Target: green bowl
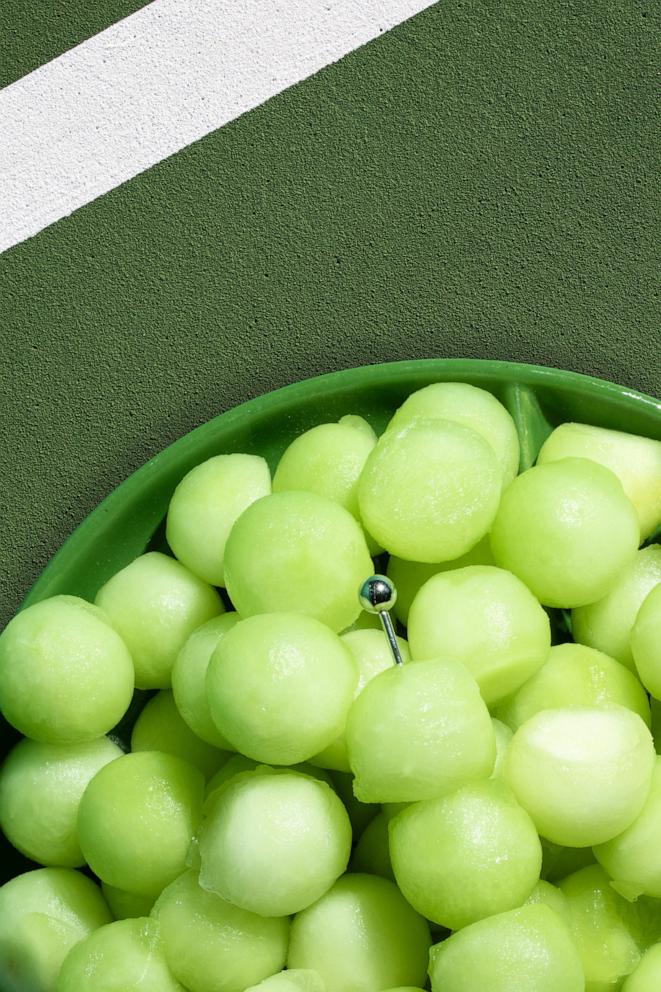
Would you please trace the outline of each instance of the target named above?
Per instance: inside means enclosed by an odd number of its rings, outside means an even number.
[[[241,405],[200,426],[151,459],[107,497],[73,533],[49,563],[25,599],[23,607],[55,594],[68,593],[91,599],[108,578],[147,549],[165,549],[164,520],[169,500],[180,479],[195,465],[216,454],[235,451],[263,454],[273,470],[282,452],[295,436],[315,425],[352,413],[364,416],[380,433],[396,408],[412,392],[435,381],[462,381],[490,390],[507,407],[516,422],[521,442],[521,469],[532,466],[542,443],[554,427],[563,421],[577,421],[661,439],[661,401],[605,381],[551,368],[495,361],[431,359],[366,366],[312,378],[275,391]],[[0,852],[5,879],[31,866],[12,849]],[[4,724],[0,747],[5,754],[18,735]]]

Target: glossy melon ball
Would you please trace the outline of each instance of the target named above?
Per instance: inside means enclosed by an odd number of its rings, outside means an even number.
[[[636,968],[627,978],[622,987],[622,992],[653,992],[661,987],[661,943],[656,943],[646,951]]]
[[[258,985],[246,990],[246,992],[326,992],[326,988],[318,972],[307,969],[288,969],[266,979]]]
[[[427,922],[413,910],[392,882],[375,876],[357,874],[343,876],[321,899],[295,917],[292,923],[287,965],[293,969],[312,969],[317,971],[328,989],[334,992],[369,992],[407,983],[422,986],[426,975],[430,940]]]
[[[466,553],[488,532],[497,511],[501,488],[502,473],[493,450],[483,437],[467,427],[443,419],[419,419],[385,432],[367,460],[359,484],[359,503],[361,516],[367,530],[389,553],[404,559],[421,562],[440,562],[455,558]]]
[[[56,596],[26,608],[13,618],[0,636],[0,707],[6,719],[26,736],[45,743],[74,743],[98,739],[119,722],[130,704],[134,686],[134,668],[128,648],[102,612],[83,600],[70,596]]]
[[[95,601],[108,615],[129,648],[135,667],[135,683],[138,688],[168,688],[171,684],[171,671],[177,655],[194,629],[225,610],[217,591],[197,577],[179,562],[159,552],[150,552],[139,557],[115,574],[98,592]]]
[[[165,889],[154,906],[153,917],[158,921],[163,939],[165,955],[172,972],[190,992],[240,992],[280,970],[285,962],[289,932],[289,920],[285,918],[264,918],[233,905],[214,893],[200,887],[195,871],[186,871]]]
[[[238,906],[264,916],[286,916],[304,909],[324,894],[345,870],[349,859],[352,838],[351,825],[344,806],[332,788],[316,779],[290,771],[265,770],[240,774],[213,796],[200,833],[199,844],[201,863],[200,884]]]
[[[295,612],[314,617],[338,633],[352,624],[359,616],[360,608],[357,592],[363,582],[373,571],[373,566],[361,527],[348,511],[334,501],[313,493],[289,491],[266,496],[248,508],[233,527],[226,546],[225,569],[227,589],[234,606],[243,619],[259,613]]]
[[[537,904],[544,904],[553,910],[569,927],[569,921],[570,913],[569,904],[564,894],[559,888],[545,880],[540,879],[535,886],[525,903],[526,905]]]
[[[504,493],[489,536],[496,563],[517,575],[546,606],[569,608],[582,606],[600,599],[614,586],[621,572],[634,558],[640,539],[638,520],[634,507],[626,496],[617,477],[607,469],[587,459],[568,458],[561,461],[535,466],[516,478]]]
[[[89,782],[103,766],[122,756],[123,751],[106,736],[95,741],[73,744],[45,744],[28,739],[21,740],[9,754],[0,771],[0,827],[13,845],[30,859],[45,865],[72,867],[82,866],[85,862],[78,840],[77,817],[81,798]]]
[[[158,924],[153,920],[144,917],[117,921],[101,927],[72,948],[64,962],[56,984],[56,992],[186,992],[182,985],[175,979],[166,962]]]
[[[511,573],[493,566],[471,566],[441,573],[428,580],[416,596],[409,612],[408,637],[411,654],[414,659],[452,658],[464,664],[476,680],[487,705],[493,705],[514,692],[538,671],[547,659],[551,645],[550,621],[546,613],[526,586]]]
[[[223,637],[213,654],[206,677],[207,696],[212,717],[223,736],[240,752],[258,761],[277,764],[292,764],[306,760],[329,744],[342,732],[358,678],[356,666],[349,650],[338,636],[316,619],[295,613],[257,615],[241,621]]]
[[[210,745],[196,736],[182,718],[176,706],[173,694],[170,690],[161,690],[147,702],[137,719],[131,735],[131,748],[132,752],[147,751],[159,751],[177,756],[200,770],[206,779],[210,778],[228,757],[228,753]]]
[[[375,816],[363,831],[354,849],[350,865],[350,872],[377,875],[395,881],[390,855],[389,832],[388,828],[389,820],[386,814],[383,810]]]
[[[541,711],[523,724],[515,734],[510,744],[503,773],[520,803],[530,814],[540,834],[556,843],[574,847],[592,846],[610,840],[631,824],[643,808],[651,786],[655,755],[651,735],[640,716],[619,705],[600,708],[579,706]]]
[[[214,586],[224,586],[224,556],[227,539],[233,525],[246,508],[258,499],[271,493],[271,480],[268,465],[262,457],[246,454],[233,453],[217,455],[198,465],[185,475],[175,490],[168,508],[166,531],[167,542],[178,560],[202,580]]]
[[[197,769],[180,759],[160,752],[141,752],[125,755],[101,769],[87,786],[80,803],[78,821],[80,845],[88,865],[103,881],[117,888],[155,898],[167,884],[185,869],[187,852],[200,820],[204,788],[204,778]]]
[[[115,919],[135,918],[149,916],[154,903],[154,898],[139,895],[114,887],[102,881],[101,888],[104,897]]]
[[[661,585],[657,585],[648,595],[641,606],[632,630],[631,646],[637,672],[644,686],[655,699],[661,699]]]

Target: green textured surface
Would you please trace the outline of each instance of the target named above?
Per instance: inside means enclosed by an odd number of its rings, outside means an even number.
[[[650,126],[654,58],[652,4],[560,2],[522,14],[519,0],[493,4],[447,0],[0,257],[0,380],[7,445],[0,473],[0,509],[4,543],[0,570],[0,611],[6,620],[61,541],[121,479],[176,437],[244,399],[317,372],[388,359],[467,356],[531,361],[591,373],[658,395],[661,391],[654,232],[656,149]]]

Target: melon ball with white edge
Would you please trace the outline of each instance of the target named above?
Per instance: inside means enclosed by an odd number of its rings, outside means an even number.
[[[356,590],[374,569],[362,528],[350,513],[336,502],[315,493],[288,491],[265,497],[250,506],[241,516],[232,529],[226,546],[225,571],[227,590],[237,612],[244,618],[260,613],[295,612],[313,617],[340,633],[359,617],[360,607]]]
[[[538,992],[584,992],[585,981],[578,951],[568,932],[566,924],[548,905],[525,906],[478,921],[432,947],[430,955],[431,992]]]
[[[175,559],[159,552],[149,552],[137,558],[107,581],[98,592],[95,601],[107,614],[129,648],[135,667],[135,685],[141,689],[170,688],[171,672],[176,656],[194,629],[224,611],[223,603],[217,591],[196,576]]]
[[[79,805],[78,828],[80,845],[87,862],[100,879],[117,888],[155,898],[167,884],[185,869],[188,850],[201,818],[204,784],[201,772],[183,760],[164,753],[148,751],[125,755],[102,768],[87,786]]]
[[[618,479],[611,471],[588,459],[569,458],[556,462],[535,466],[517,477],[504,492],[490,534],[491,547],[497,564],[518,576],[545,606],[572,608],[592,603],[606,595],[615,584],[622,570],[633,561],[640,539],[638,518]]]
[[[292,923],[287,965],[291,969],[312,969],[319,973],[327,988],[333,992],[370,992],[403,984],[424,985],[427,969],[430,940],[428,924],[406,901],[393,882],[372,875],[346,874],[320,899],[307,909],[296,915]]]
[[[620,573],[615,584],[603,599],[573,610],[571,619],[573,636],[576,641],[604,652],[635,672],[635,665],[631,649],[631,633],[640,607],[653,588],[661,582],[661,545],[653,545],[639,550],[631,563]]]
[[[266,979],[258,985],[246,990],[246,992],[327,992],[326,987],[318,973],[309,969],[288,969]]]
[[[661,987],[661,943],[657,943],[647,949],[634,971],[627,977],[620,992],[653,992]]]
[[[357,667],[349,649],[335,633],[318,620],[296,613],[273,613],[253,616],[239,622],[222,639],[214,652],[207,672],[206,685],[211,715],[223,736],[240,752],[260,762],[288,765],[306,760],[327,746],[342,732],[358,679]]]
[[[0,974],[5,992],[54,992],[58,973],[70,949],[94,930],[112,921],[111,914],[98,886],[89,878],[75,870],[66,868],[42,868],[16,876],[0,887]]]
[[[639,681],[629,670],[607,655],[581,644],[563,643],[552,647],[547,660],[540,670],[496,710],[498,718],[515,730],[537,713],[546,709],[558,709],[574,705],[591,706],[618,704],[635,712],[650,726],[650,704],[646,693]]]
[[[120,920],[101,927],[73,947],[65,959],[56,984],[55,992],[187,992],[170,971],[165,958],[162,938],[156,921],[143,917]]]
[[[564,423],[556,428],[542,446],[538,458],[538,465],[569,457],[589,458],[614,472],[620,480],[625,492],[637,511],[642,539],[649,537],[661,522],[661,442],[640,436],[579,423]]]
[[[500,497],[502,474],[494,451],[480,434],[457,423],[441,419],[417,419],[401,427],[386,431],[366,461],[359,485],[359,503],[361,516],[366,529],[389,553],[405,559],[421,562],[440,562],[456,558],[470,550],[488,531],[496,514]]]
[[[417,418],[440,418],[458,423],[475,431],[486,440],[495,452],[501,469],[503,486],[511,482],[518,472],[520,453],[519,439],[514,421],[508,411],[490,392],[466,383],[445,382],[432,384],[411,394],[399,408],[388,425],[388,430],[399,429]]]
[[[122,756],[123,751],[106,736],[95,741],[72,744],[45,744],[24,738],[11,750],[0,771],[0,826],[11,843],[26,856],[41,864],[66,867],[79,867],[85,863],[78,839],[77,818],[80,800],[88,784],[97,772],[108,763]]]
[[[480,695],[478,685],[465,667],[458,662],[448,660],[411,663],[391,668],[374,677],[353,703],[348,717],[346,734],[350,763],[355,776],[354,793],[362,802],[412,802],[444,795],[470,781],[488,778],[493,770],[495,759],[495,735],[487,707]]]
[[[550,621],[547,614],[523,582],[509,572],[493,566],[470,566],[461,569],[443,572],[429,579],[415,597],[409,613],[408,638],[412,657],[416,660],[450,657],[463,663],[476,680],[487,705],[491,706],[517,690],[542,667],[548,656],[551,645]]]
[[[632,652],[638,674],[644,686],[656,700],[661,699],[661,584],[655,587],[648,595],[641,606],[632,630],[631,641]]]
[[[393,666],[393,657],[389,644],[382,630],[365,629],[352,631],[341,635],[341,640],[349,649],[356,663],[358,674],[358,680],[354,693],[354,699],[358,696],[368,682],[381,672]],[[311,762],[318,766],[349,773],[350,767],[346,743],[346,736],[344,728],[340,735],[326,748],[312,757]],[[411,660],[407,641],[397,636],[397,643],[404,663]]]
[[[499,779],[467,784],[447,797],[412,804],[389,822],[390,850],[393,870],[398,886],[409,903],[426,918],[451,930],[457,930],[478,920],[522,905],[539,879],[542,860],[541,844],[532,819],[517,802],[508,786]]]
[[[78,597],[59,595],[27,607],[12,619],[0,636],[0,708],[6,719],[26,736],[45,743],[72,743],[95,740],[109,731],[121,720],[131,701],[134,687],[134,667],[128,648],[103,612]]]
[[[264,918],[231,904],[216,894],[201,887],[196,872],[190,870],[183,873],[162,892],[153,909],[152,916],[158,921],[164,944],[166,958],[173,973],[190,992],[240,992],[281,970],[284,966],[289,936],[289,918]]]
[[[271,492],[271,480],[269,468],[264,458],[249,454],[234,453],[217,455],[190,470],[179,483],[169,504],[166,526],[166,537],[169,545],[177,559],[202,580],[214,586],[224,586],[224,557],[226,541],[233,524],[249,505]]]
[[[188,762],[200,770],[207,780],[211,777],[228,757],[228,753],[208,744],[196,736],[180,715],[175,703],[173,693],[168,690],[161,690],[147,702],[135,722],[131,736],[131,752],[159,751],[174,755]]]
[[[176,657],[172,671],[172,688],[177,708],[182,718],[198,738],[224,751],[232,747],[218,729],[212,719],[206,692],[206,676],[212,654],[222,638],[240,620],[237,612],[228,612],[213,618],[193,631]]]
[[[302,910],[321,897],[345,870],[349,860],[352,836],[351,825],[343,804],[331,787],[314,778],[291,771],[264,768],[238,775],[210,799],[199,836],[200,884],[241,908],[266,916],[286,916]]]
[[[601,708],[580,706],[540,711],[520,727],[510,743],[502,775],[511,786],[519,802],[530,814],[540,834],[556,843],[573,847],[588,847],[610,840],[631,824],[642,810],[650,790],[655,759],[654,747],[650,732],[639,715],[621,706],[613,705]]]

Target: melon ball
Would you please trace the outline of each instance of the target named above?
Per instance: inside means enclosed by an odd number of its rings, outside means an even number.
[[[470,550],[488,531],[497,511],[501,488],[502,473],[493,450],[483,437],[467,427],[443,419],[418,419],[385,433],[367,459],[359,484],[359,502],[361,517],[368,531],[389,553],[401,558],[421,562],[439,562],[456,558]]]
[[[418,418],[440,418],[460,424],[471,429],[483,437],[494,451],[502,473],[503,485],[507,485],[517,475],[520,455],[518,433],[513,419],[505,407],[488,391],[466,383],[443,382],[429,385],[411,394],[399,408],[388,425],[388,430],[400,429]]]
[[[64,962],[56,986],[56,992],[186,992],[182,985],[175,979],[166,962],[158,924],[153,920],[144,917],[117,921],[99,928],[71,949]]]
[[[196,872],[186,871],[165,889],[154,906],[153,917],[158,921],[163,939],[165,955],[172,972],[190,992],[240,992],[280,970],[285,962],[289,932],[289,920],[285,918],[264,918],[233,905],[214,893],[201,888]]]
[[[351,766],[355,776],[354,791],[358,799],[367,802],[413,802],[446,794],[470,781],[488,777],[493,770],[495,759],[495,735],[489,714],[475,681],[464,666],[454,661],[427,661],[392,667],[375,677],[352,704],[347,724],[347,743]]]
[[[103,881],[101,887],[103,895],[115,919],[122,919],[149,916],[155,900],[150,897],[138,895],[109,885]]]
[[[467,785],[448,796],[413,804],[391,820],[389,826],[391,859],[396,881],[407,901],[426,918],[449,929],[456,930],[486,917],[520,906],[528,897],[539,878],[542,860],[540,840],[531,818],[516,801],[510,789],[502,781],[488,780]]]
[[[540,834],[556,843],[574,847],[591,846],[610,840],[631,824],[642,809],[650,790],[655,757],[651,735],[640,716],[621,706],[613,705],[601,708],[579,706],[541,711],[523,724],[515,734],[510,744],[503,773],[520,803],[530,814]]]
[[[225,610],[217,591],[193,574],[179,562],[159,552],[149,552],[139,557],[115,574],[98,592],[95,601],[108,615],[130,649],[135,667],[135,682],[138,689],[170,688],[172,668],[177,655],[194,629]]]
[[[176,706],[172,691],[162,690],[147,702],[137,719],[132,732],[131,741],[132,752],[147,751],[159,751],[174,755],[188,762],[200,770],[206,779],[210,778],[227,758],[228,754],[198,738],[184,721]]]
[[[509,572],[493,566],[471,566],[441,573],[428,580],[415,597],[409,613],[408,638],[412,657],[417,660],[449,657],[463,663],[476,680],[487,705],[493,705],[515,691],[537,672],[547,659],[551,645],[550,623],[548,616],[532,594],[521,581]]]
[[[661,943],[656,943],[646,951],[636,968],[627,978],[622,987],[622,992],[653,992],[661,987]]]
[[[210,797],[213,793],[222,788],[236,775],[246,771],[252,771],[259,767],[259,763],[250,758],[240,754],[233,754],[218,770],[208,781],[206,787],[206,798]]]
[[[657,585],[648,595],[641,606],[632,630],[631,639],[632,652],[638,674],[644,686],[655,699],[661,699],[661,585]]]
[[[201,817],[204,783],[202,774],[186,762],[171,755],[150,751],[124,755],[102,768],[89,783],[80,802],[78,824],[80,845],[87,862],[100,879],[117,888],[154,898],[185,868],[188,849]]]
[[[388,819],[384,811],[375,816],[366,827],[356,845],[351,859],[350,870],[355,873],[363,873],[376,875],[395,880],[391,862],[389,842]]]
[[[123,754],[122,750],[108,738],[103,737],[95,741],[72,744],[45,744],[28,739],[21,740],[8,755],[0,772],[0,826],[12,844],[26,856],[41,864],[66,867],[81,867],[85,862],[78,840],[77,817],[81,798],[88,784],[100,769]]]
[[[506,724],[495,718],[492,718],[492,723],[495,735],[496,751],[496,757],[493,772],[492,770],[491,778],[501,777],[501,774],[508,748],[513,736],[513,731]]]
[[[16,876],[0,887],[0,975],[9,985],[4,987],[6,992],[55,992],[57,975],[70,949],[94,930],[110,922],[112,918],[98,886],[79,872],[66,868],[42,868]]]
[[[356,621],[361,610],[357,592],[365,578],[373,573],[373,566],[361,527],[346,509],[328,498],[307,492],[287,491],[265,497],[250,506],[233,527],[226,546],[225,569],[227,589],[236,610],[244,618],[261,613],[292,611],[314,617],[338,633]]]
[[[222,734],[238,751],[258,761],[277,764],[292,764],[306,760],[328,745],[342,732],[358,678],[356,666],[349,650],[337,635],[316,619],[295,613],[257,615],[241,621],[223,637],[213,654],[206,677],[207,696],[212,717]]]
[[[350,821],[342,803],[332,788],[316,779],[290,771],[263,771],[236,776],[220,793],[215,793],[200,833],[199,846],[201,861],[200,884],[238,906],[263,916],[286,916],[300,911],[322,896],[345,870],[349,859],[352,836]]]
[[[364,803],[357,799],[353,790],[354,779],[352,774],[332,771],[331,776],[333,787],[346,809],[350,819],[354,836],[357,837],[361,836],[367,826],[381,810],[381,805],[372,803]]]
[[[615,584],[605,597],[594,603],[574,609],[572,613],[572,632],[575,640],[604,652],[635,672],[635,667],[630,644],[632,629],[638,612],[644,600],[654,587],[661,582],[661,546],[652,545],[637,552],[632,562],[620,573]]]
[[[166,539],[176,558],[201,580],[214,586],[224,586],[224,556],[226,543],[232,526],[249,505],[272,491],[269,468],[263,457],[247,454],[233,453],[217,455],[203,462],[187,473],[178,485],[169,504],[166,527]]]
[[[321,899],[295,917],[292,924],[287,964],[292,969],[312,969],[318,971],[328,990],[335,992],[369,992],[407,983],[422,986],[425,981],[430,941],[428,926],[425,920],[413,910],[392,882],[375,876],[357,874],[343,876]]]
[[[45,743],[75,743],[94,740],[102,736],[119,722],[130,704],[134,686],[134,670],[129,650],[102,612],[83,600],[72,596],[56,596],[26,608],[13,618],[0,636],[0,707],[7,720],[26,736]]]
[[[218,615],[192,632],[176,657],[171,676],[173,693],[177,708],[182,718],[198,738],[215,747],[225,750],[232,748],[228,742],[218,730],[212,719],[206,692],[206,676],[211,656],[222,638],[240,620],[236,611]]]
[[[569,904],[564,894],[559,888],[545,880],[540,879],[536,884],[526,901],[525,905],[538,904],[542,904],[546,905],[554,911],[569,927],[569,915],[570,913]]]
[[[258,985],[246,990],[246,992],[326,992],[326,988],[318,972],[307,969],[288,969],[266,979]]]
[[[626,496],[617,477],[607,469],[587,459],[568,458],[561,461],[536,466],[523,473],[504,492],[490,535],[492,550],[497,563],[517,575],[546,606],[569,608],[582,606],[600,599],[614,586],[621,572],[634,559],[640,538],[638,520],[634,507]]]
[[[646,694],[639,681],[628,669],[603,653],[580,644],[564,643],[551,648],[547,661],[540,670],[497,710],[498,717],[515,730],[541,710],[554,709],[577,705],[594,706],[618,704],[634,711],[650,726],[650,705]]]
[[[563,921],[547,905],[528,905],[484,919],[465,928],[432,948],[430,970],[432,992],[474,992],[487,989],[492,992],[583,992],[585,985],[580,957]]]

